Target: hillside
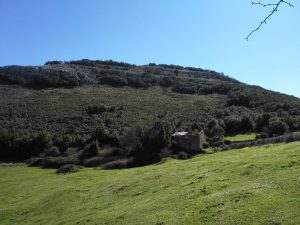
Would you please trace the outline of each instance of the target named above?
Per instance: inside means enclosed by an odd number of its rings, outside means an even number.
[[[145,67],[110,61],[79,60],[67,62],[52,61],[40,66],[10,66],[0,67],[0,160],[23,161],[32,157],[51,156],[51,163],[42,163],[44,167],[58,167],[63,164],[70,163],[98,166],[112,161],[125,160],[119,167],[141,165],[157,162],[165,156],[178,152],[172,150],[170,136],[175,130],[196,131],[204,129],[209,139],[209,144],[213,147],[227,148],[221,137],[235,134],[254,133],[263,138],[271,138],[290,132],[300,131],[300,100],[295,97],[269,91],[260,87],[247,85],[225,75],[211,70],[171,65],[158,65],[151,63]],[[34,160],[31,164],[38,165],[42,162]]]
[[[287,144],[269,145],[200,156],[184,161],[169,159],[162,163],[140,168],[121,170],[84,169],[75,174],[63,175],[57,175],[53,169],[44,170],[22,166],[8,167],[0,167],[0,224],[126,224],[174,225],[179,224],[275,224],[293,225],[300,223],[299,213],[300,209],[299,187],[300,161],[300,142]]]

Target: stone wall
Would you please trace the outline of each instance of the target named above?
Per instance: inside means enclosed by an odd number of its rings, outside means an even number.
[[[195,133],[191,134],[183,135],[174,136],[173,139],[177,144],[179,147],[188,150],[197,151],[201,151],[203,147],[203,143],[201,143],[201,140],[200,133]]]

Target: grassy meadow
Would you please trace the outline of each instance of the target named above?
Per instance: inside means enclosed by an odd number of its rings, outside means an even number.
[[[255,133],[251,133],[249,134],[242,134],[231,136],[227,136],[223,139],[230,141],[243,141],[254,140],[256,139],[256,135]]]
[[[0,167],[0,224],[6,225],[21,224],[118,224],[131,225],[149,224],[153,225],[200,224],[300,224],[300,141],[288,144],[279,144],[201,155],[189,160],[184,161],[168,159],[159,164],[137,168],[120,170],[82,169],[78,173],[63,175],[55,175],[55,170],[49,169],[32,168],[26,166]]]

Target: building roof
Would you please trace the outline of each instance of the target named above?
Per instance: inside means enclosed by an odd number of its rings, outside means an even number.
[[[184,136],[188,134],[188,132],[175,132],[175,133],[171,135],[173,136]]]

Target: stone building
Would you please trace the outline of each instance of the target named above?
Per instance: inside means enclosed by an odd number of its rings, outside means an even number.
[[[200,132],[191,133],[185,132],[175,132],[172,136],[172,141],[174,141],[178,146],[178,147],[182,148],[186,150],[196,151],[200,151],[203,150],[203,146],[206,142],[206,137],[203,130]]]

